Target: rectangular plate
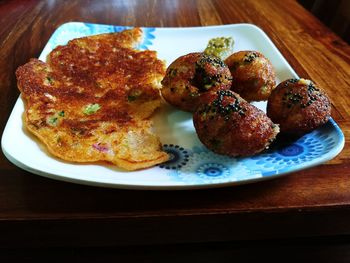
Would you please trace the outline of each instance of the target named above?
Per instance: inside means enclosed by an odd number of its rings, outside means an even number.
[[[274,178],[285,174],[317,165],[333,158],[341,151],[344,145],[344,135],[332,118],[327,124],[297,140],[278,142],[269,150],[258,155],[244,158],[232,158],[215,154],[204,147],[198,139],[192,121],[192,115],[169,106],[164,107],[157,112],[154,117],[155,129],[159,135],[164,148],[173,158],[166,163],[149,169],[130,172],[123,171],[112,165],[81,164],[65,162],[50,155],[36,138],[27,132],[23,124],[24,104],[19,96],[2,136],[2,149],[7,158],[16,165],[33,173],[54,179],[77,183],[97,186],[134,189],[185,189],[218,187],[248,183]],[[235,42],[234,51],[247,50],[257,50],[264,54],[272,63],[275,68],[277,77],[277,83],[289,78],[297,78],[298,76],[265,33],[259,28],[250,24],[236,24],[220,26],[184,28],[143,28],[145,38],[139,48],[144,49],[157,50],[159,59],[164,59],[168,65],[178,57],[188,53],[202,51],[206,46],[210,38],[222,36],[227,37],[232,36]],[[48,53],[58,45],[65,45],[70,39],[107,32],[118,32],[127,28],[122,26],[103,25],[72,22],[60,26],[53,34],[39,58],[44,61]],[[261,102],[254,105],[265,111],[267,102]]]

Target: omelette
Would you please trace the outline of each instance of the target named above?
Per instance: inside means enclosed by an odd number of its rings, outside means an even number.
[[[47,57],[46,63],[35,58],[17,69],[16,74],[18,86],[25,104],[25,127],[43,143],[51,154],[64,160],[75,162],[93,162],[106,161],[126,170],[135,170],[153,166],[168,160],[168,154],[162,150],[160,140],[153,130],[151,117],[154,112],[162,103],[159,90],[161,86],[160,82],[166,72],[164,62],[158,59],[155,51],[140,51],[133,48],[142,41],[143,34],[141,28],[135,28],[116,33],[110,33],[74,39],[69,41],[67,45],[55,47]]]

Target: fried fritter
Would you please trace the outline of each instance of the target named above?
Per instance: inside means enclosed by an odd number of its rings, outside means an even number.
[[[237,156],[248,156],[256,154],[266,149],[275,138],[280,128],[271,121],[264,112],[247,102],[238,95],[230,90],[220,90],[218,91],[211,91],[205,94],[201,98],[200,105],[194,114],[193,119],[194,125],[198,136],[201,141],[206,147],[214,152],[234,157]]]
[[[243,98],[248,101],[260,101],[267,100],[270,95],[276,84],[275,79],[275,72],[273,67],[271,63],[264,55],[259,52],[255,51],[240,51],[233,54],[226,59],[225,62],[228,66],[231,72],[233,80],[231,90],[237,93]]]
[[[160,106],[161,100],[159,89],[161,80],[165,72],[165,67],[163,62],[157,59],[155,51],[138,51],[131,48],[140,42],[142,35],[141,29],[136,28],[119,33],[105,34],[71,40],[64,46],[58,46],[48,55],[47,63],[34,59],[19,68],[16,72],[19,88],[26,103],[26,127],[46,145],[50,153],[65,160],[76,162],[86,162],[107,161],[127,170],[133,170],[152,166],[167,160],[169,155],[162,151],[159,139],[152,131],[152,123],[149,118],[156,108]]]
[[[167,69],[166,74],[162,82],[163,87],[161,91],[162,95],[167,102],[182,110],[192,112],[197,108],[200,95],[212,89],[229,89],[231,85],[231,74],[228,68],[222,60],[216,57],[202,53],[191,53],[177,58]]]
[[[281,132],[289,134],[300,135],[311,131],[323,124],[327,122],[331,115],[331,103],[326,93],[320,88],[315,85],[312,81],[304,79],[289,79],[279,84],[273,91],[268,101],[267,108],[267,114],[274,122],[280,124]]]

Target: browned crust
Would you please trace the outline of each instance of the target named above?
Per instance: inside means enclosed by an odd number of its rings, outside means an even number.
[[[275,138],[278,132],[278,127],[267,117],[265,113],[247,102],[234,92],[226,90],[226,91],[209,92],[202,97],[201,104],[195,113],[193,119],[195,128],[199,138],[204,145],[211,150],[217,153],[232,156],[248,156],[256,154],[267,148]]]
[[[229,89],[231,86],[231,74],[227,66],[222,61],[222,65],[216,62],[220,59],[197,52],[194,52],[180,57],[170,64],[167,69],[166,74],[162,82],[163,87],[161,91],[164,98],[167,102],[180,109],[185,111],[194,112],[198,105],[200,95],[211,89]],[[204,87],[204,78],[211,80],[215,80],[213,85],[209,87]],[[200,64],[200,71],[198,71],[199,66]]]
[[[290,79],[280,83],[272,93],[268,101],[267,108],[267,114],[274,122],[280,124],[281,132],[285,133],[299,135],[312,131],[321,125],[327,122],[331,115],[331,105],[330,100],[324,91],[309,80]]]
[[[270,95],[276,84],[275,79],[275,71],[271,63],[264,55],[259,52],[255,51],[240,51],[233,54],[224,61],[230,69],[233,78],[231,91],[232,90],[237,93],[243,98],[248,101],[260,101],[267,100]],[[253,55],[255,58],[248,59],[250,58],[248,57]]]
[[[47,63],[34,59],[17,69],[16,74],[19,88],[26,103],[26,125],[29,131],[35,135],[46,145],[49,152],[58,157],[68,161],[79,162],[87,162],[106,161],[111,162],[124,169],[131,170],[145,168],[166,161],[168,156],[162,149],[158,138],[151,130],[152,123],[148,120],[156,108],[160,107],[161,99],[158,84],[164,75],[165,71],[164,63],[157,59],[155,51],[138,51],[130,48],[139,42],[143,32],[137,28],[116,34],[105,34],[72,40],[65,46],[60,46],[56,48],[49,54]],[[148,145],[141,148],[143,142]]]

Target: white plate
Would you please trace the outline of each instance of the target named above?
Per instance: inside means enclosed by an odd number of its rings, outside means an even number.
[[[231,158],[215,154],[205,148],[197,138],[192,122],[191,114],[177,110],[169,106],[160,110],[154,118],[155,126],[166,151],[172,154],[173,158],[168,162],[159,166],[139,171],[125,172],[111,165],[81,164],[69,163],[56,158],[47,153],[36,139],[32,135],[28,134],[23,126],[22,118],[24,107],[21,97],[19,97],[10,116],[2,137],[2,149],[7,158],[16,165],[33,173],[54,179],[83,184],[108,187],[135,189],[182,189],[207,188],[248,183],[274,178],[295,171],[314,166],[331,159],[341,151],[344,145],[344,136],[336,123],[331,119],[327,124],[295,141],[277,143],[272,149],[256,156],[244,158]],[[168,65],[179,56],[192,52],[204,50],[210,38],[221,36],[232,36],[235,41],[234,50],[256,50],[261,52],[270,59],[276,70],[278,83],[286,79],[299,77],[294,71],[264,32],[256,26],[248,24],[237,24],[220,26],[185,28],[144,28],[145,38],[139,49],[157,50],[159,58],[165,59]],[[56,30],[42,52],[40,59],[45,60],[47,54],[56,46],[60,44],[66,44],[68,40],[78,37],[107,32],[118,32],[126,27],[72,22],[63,25]],[[264,110],[267,104],[263,103],[254,104]]]

